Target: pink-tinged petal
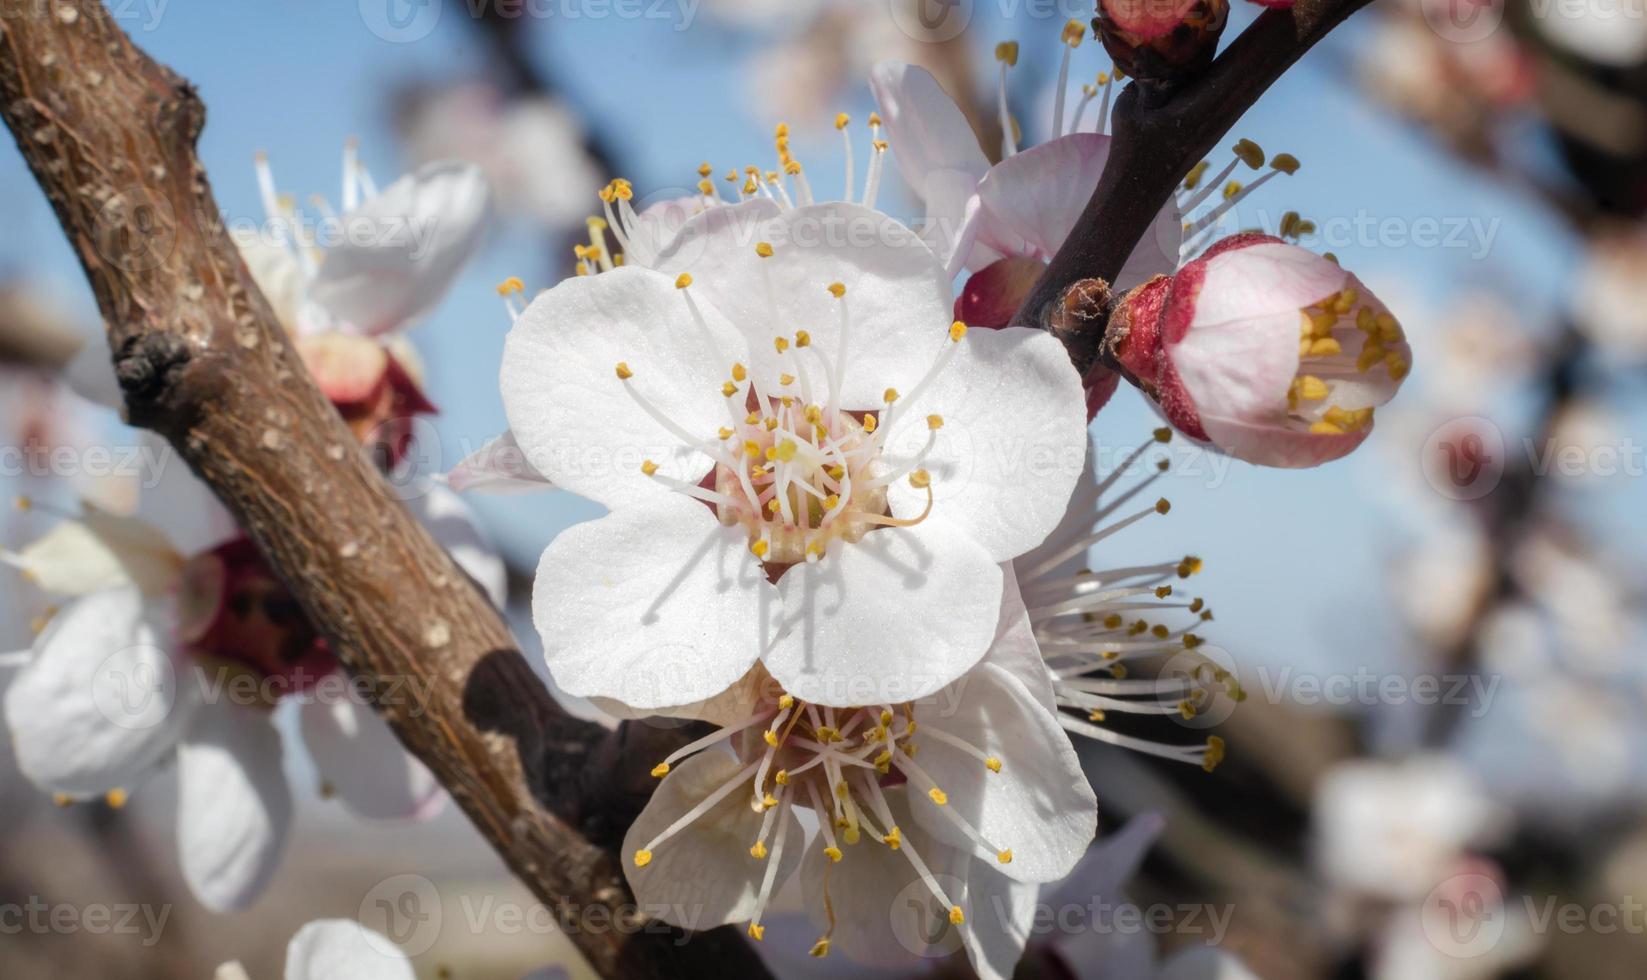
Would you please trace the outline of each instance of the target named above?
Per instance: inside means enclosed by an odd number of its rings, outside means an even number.
[[[1036,258],[1019,257],[1001,259],[991,263],[969,277],[955,303],[954,317],[970,326],[997,328],[1007,326],[1031,288],[1046,268],[1045,262]]]
[[[986,217],[986,228],[979,233],[982,238],[1022,239],[1035,257],[1048,261],[1063,243],[1096,188],[1108,159],[1111,137],[1094,133],[1076,133],[1040,144],[1011,156],[994,166],[979,184],[978,191]]]
[[[1341,458],[1354,450],[1371,433],[1372,423],[1360,429],[1339,433],[1313,433],[1299,420],[1280,417],[1271,422],[1253,422],[1217,417],[1202,416],[1200,420],[1209,441],[1229,455],[1255,464],[1279,468],[1308,468]]]
[[[437,781],[422,763],[406,752],[385,722],[369,707],[353,699],[354,688],[340,674],[317,688],[316,697],[303,704],[300,717],[303,737],[325,791],[332,792],[354,815],[371,820],[422,820],[437,814],[447,798]]]
[[[1164,378],[1162,388],[1175,390],[1181,385],[1199,417],[1215,416],[1250,419],[1272,415],[1279,417],[1287,411],[1287,392],[1299,369],[1299,314],[1296,308],[1289,311],[1215,323],[1194,328],[1177,343],[1168,343],[1164,350],[1171,376]]]
[[[487,442],[482,448],[464,458],[447,475],[447,484],[457,492],[477,491],[489,492],[536,491],[552,489],[553,483],[533,466],[510,430],[505,432]]]
[[[1136,41],[1151,40],[1165,36],[1182,24],[1186,17],[1202,0],[1101,0],[1100,5],[1103,13],[1115,26],[1133,36]]]
[[[974,185],[989,170],[989,163],[963,113],[930,72],[917,66],[891,61],[876,64],[870,74],[870,85],[885,124],[894,159],[910,188],[923,199],[929,198],[929,175],[948,170],[970,175]]]
[[[376,399],[387,379],[390,359],[386,350],[377,340],[368,337],[337,332],[327,332],[297,339],[296,345],[300,355],[323,394],[336,406],[356,406],[368,404]]]
[[[1112,312],[1108,327],[1109,341],[1115,356],[1140,384],[1153,385],[1158,382],[1161,370],[1159,357],[1161,345],[1160,330],[1165,306],[1173,284],[1173,280],[1163,274],[1135,287],[1118,300]]]
[[[1345,287],[1349,275],[1337,264],[1303,248],[1258,235],[1241,235],[1217,244],[1178,273],[1167,312],[1164,342],[1170,346],[1192,329],[1267,315],[1289,313],[1295,316],[1302,308],[1330,297]]]
[[[1083,384],[1086,394],[1087,417],[1089,424],[1113,396],[1117,389],[1120,381],[1120,375],[1100,364],[1095,364],[1083,379]]]

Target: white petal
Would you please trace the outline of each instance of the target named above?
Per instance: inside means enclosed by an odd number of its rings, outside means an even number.
[[[932,74],[923,68],[899,62],[884,61],[873,66],[869,82],[887,131],[887,138],[901,174],[919,198],[929,197],[929,177],[939,171],[958,171],[969,176],[974,186],[989,169],[989,162],[964,114]]]
[[[929,362],[924,352],[934,348],[950,321],[953,299],[950,280],[940,260],[915,232],[882,213],[853,204],[833,203],[793,209],[751,228],[746,225],[728,229],[708,222],[688,226],[659,259],[659,268],[668,273],[689,272],[694,278],[694,295],[718,308],[746,336],[758,380],[783,373],[772,338],[804,328],[811,334],[813,346],[833,362],[839,339],[839,302],[827,289],[832,282],[845,284],[851,319],[851,339],[845,360],[842,403],[848,408],[878,408],[887,386],[907,390],[919,380]],[[771,243],[775,254],[763,260],[755,252],[757,242]]]
[[[701,930],[728,923],[748,921],[753,915],[767,860],[773,860],[769,838],[767,859],[756,859],[749,851],[759,837],[763,815],[749,806],[753,783],[739,786],[687,826],[653,848],[653,856],[645,868],[634,865],[635,853],[737,775],[742,766],[726,752],[714,750],[698,754],[677,765],[664,779],[625,836],[621,858],[640,907],[680,927]],[[775,885],[781,884],[799,864],[805,841],[797,824],[790,824]]]
[[[1047,667],[1035,637],[1032,623],[1011,563],[1002,564],[1004,584],[1000,613],[994,638],[983,662],[994,664],[1019,680],[1049,712],[1057,713],[1052,673]]]
[[[711,457],[686,445],[639,406],[616,375],[616,364],[625,362],[633,372],[634,389],[685,432],[711,442],[730,418],[722,388],[734,362],[748,360],[742,337],[700,296],[698,300],[709,332],[698,327],[672,277],[644,269],[622,267],[596,276],[570,278],[537,298],[517,320],[506,341],[501,377],[502,399],[512,432],[534,466],[556,485],[608,506],[670,494],[667,489],[641,472],[643,461],[656,460],[663,474],[695,483],[711,469]]]
[[[179,790],[178,836],[180,860],[185,879],[200,902],[214,913],[246,908],[271,880],[284,850],[292,814],[292,799],[282,768],[282,743],[268,712],[224,701],[204,703],[178,752]]]
[[[830,926],[821,898],[826,873],[829,897],[835,918],[830,957],[839,955],[879,967],[910,967],[960,950],[961,939],[948,925],[948,909],[938,902],[903,852],[892,850],[866,832],[856,845],[842,845],[843,860],[832,863],[823,853],[824,841],[821,834],[809,850],[801,869],[803,893],[809,896],[808,911],[820,933]],[[955,852],[909,819],[902,792],[888,792],[887,802],[899,824],[903,846],[912,849],[928,867],[952,904],[965,901],[965,879],[953,873],[957,866]]]
[[[723,527],[705,505],[673,493],[562,531],[545,551],[539,567],[533,599],[533,617],[543,640],[550,673],[564,690],[576,696],[613,698],[637,709],[661,708],[701,700],[720,693],[744,676],[761,654],[780,614],[777,593],[749,551],[743,529]]]
[[[239,253],[255,283],[271,305],[281,325],[295,337],[298,330],[298,315],[305,298],[305,284],[302,269],[296,257],[287,247],[275,244],[260,235],[253,235],[237,242]]]
[[[16,673],[5,694],[5,716],[21,772],[42,789],[74,796],[99,794],[117,788],[132,788],[172,751],[190,723],[197,704],[194,668],[171,654],[174,612],[169,601],[147,601],[134,588],[100,592],[77,600],[58,613],[36,641],[33,658]]]
[[[506,565],[472,511],[456,492],[437,483],[430,483],[425,493],[407,500],[407,507],[462,569],[480,586],[496,607],[502,608],[507,599],[507,570]]]
[[[479,242],[490,194],[480,170],[468,164],[436,161],[396,181],[377,196],[342,217],[346,240],[326,250],[309,296],[331,314],[361,332],[374,334],[400,329],[430,310],[444,295]]]
[[[764,663],[784,689],[803,701],[839,706],[901,702],[926,696],[968,671],[984,654],[995,631],[1002,592],[1001,570],[975,542],[954,526],[935,517],[913,527],[876,529],[856,543],[837,542],[820,562],[792,566],[777,583],[785,614],[785,633]]]
[[[969,961],[981,980],[1010,980],[1030,938],[1038,908],[1039,886],[1012,880],[985,861],[967,860],[964,864],[966,871],[966,903],[968,915],[962,927]]]
[[[1084,458],[1082,472],[1070,497],[1063,516],[1057,525],[1040,544],[1014,560],[1014,567],[1026,571],[1035,568],[1076,541],[1091,534],[1095,526],[1099,504],[1098,479],[1095,466],[1096,450],[1089,439]],[[1088,567],[1088,553],[1083,551],[1040,573],[1036,578],[1052,580],[1072,575]]]
[[[311,921],[303,926],[288,944],[286,955],[285,980],[416,980],[408,959],[387,938],[352,921],[333,919]]]
[[[941,811],[948,808],[964,818],[996,849],[1011,849],[1014,859],[998,869],[1017,881],[1052,882],[1068,874],[1092,842],[1096,829],[1096,799],[1056,718],[1018,680],[994,664],[984,663],[951,687],[916,704],[918,764],[947,795],[948,803],[941,808],[923,791],[913,796],[911,805],[917,819],[935,835],[988,861],[996,858],[995,852],[981,850]],[[991,772],[977,757],[934,737],[921,738],[918,730],[931,727],[953,735],[1003,762],[1000,773]]]
[[[886,451],[895,458],[912,455],[928,441],[928,414],[943,416],[934,447],[922,466],[932,475],[933,513],[963,529],[997,561],[1009,560],[1040,544],[1059,522],[1082,471],[1087,444],[1085,402],[1080,379],[1062,346],[1044,331],[1016,328],[969,330],[953,360],[913,404],[900,401],[894,407]],[[913,517],[926,506],[926,494],[901,479],[888,488],[889,503],[896,517]]]
[[[320,778],[355,815],[373,820],[424,819],[437,812],[445,800],[441,787],[424,765],[404,749],[387,724],[370,707],[349,696],[304,701],[300,714],[303,737]]]
[[[62,595],[84,595],[108,589],[133,586],[152,596],[162,595],[176,586],[183,562],[163,533],[145,521],[108,512],[86,500],[79,519],[62,521],[46,534],[7,559],[43,590]]]
[[[482,448],[464,458],[447,475],[448,485],[457,492],[479,491],[496,492],[548,490],[554,485],[533,466],[511,431],[507,431],[487,441]]]

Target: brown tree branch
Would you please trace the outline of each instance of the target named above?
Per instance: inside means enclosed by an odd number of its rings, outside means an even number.
[[[1201,74],[1168,90],[1150,90],[1133,81],[1117,99],[1112,117],[1114,138],[1100,182],[1072,231],[1020,307],[1013,321],[1018,325],[1047,326],[1058,301],[1073,283],[1090,277],[1113,282],[1129,256],[1186,175],[1275,81],[1324,35],[1371,0],[1302,0],[1291,11],[1269,10],[1262,14]],[[1096,359],[1104,331],[1094,328],[1075,332],[1057,331],[1083,375]]]
[[[428,766],[513,871],[545,902],[578,914],[603,906],[616,926],[578,930],[571,937],[599,972],[611,977],[764,976],[754,954],[735,933],[717,929],[681,946],[679,936],[624,910],[632,900],[612,844],[628,821],[603,799],[592,807],[584,791],[584,761],[624,752],[628,741],[610,744],[601,729],[565,716],[531,672],[496,611],[402,506],[312,381],[226,234],[195,147],[205,111],[192,86],[134,46],[97,0],[0,0],[0,111],[83,265],[102,312],[131,421],[163,434],[233,512],[354,674],[370,683],[376,705],[405,745]],[[406,690],[429,691],[426,702],[406,701]]]

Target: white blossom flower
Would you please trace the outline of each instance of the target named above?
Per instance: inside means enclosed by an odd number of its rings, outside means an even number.
[[[896,62],[879,63],[871,73],[871,86],[885,121],[900,172],[927,209],[923,233],[945,260],[952,276],[966,269],[1003,293],[1009,283],[1020,283],[1019,296],[1061,246],[1095,190],[1108,159],[1111,137],[1106,135],[1112,87],[1120,76],[1101,71],[1070,112],[1066,105],[1071,56],[1086,34],[1085,24],[1072,20],[1063,27],[1063,50],[1048,141],[1020,151],[1017,125],[1007,110],[1007,71],[1018,62],[1018,43],[1005,41],[995,47],[1000,69],[998,102],[1003,138],[1000,163],[991,165],[960,108],[926,69]],[[1137,247],[1115,285],[1123,290],[1176,268],[1182,240],[1176,200],[1164,208],[1151,231]],[[1098,99],[1091,130],[1086,128],[1087,110]],[[995,317],[973,316],[980,325],[998,325]],[[1005,308],[1005,301],[986,305]]]
[[[1096,468],[1097,447],[1089,446],[1085,471],[1061,523],[1040,546],[1012,562],[1036,643],[1052,675],[1060,724],[1071,734],[1167,759],[1199,765],[1210,772],[1224,758],[1224,742],[1218,735],[1192,745],[1167,744],[1112,728],[1113,716],[1148,716],[1193,720],[1221,695],[1240,702],[1246,696],[1230,670],[1199,653],[1204,640],[1193,628],[1212,619],[1212,610],[1201,597],[1181,597],[1175,584],[1201,571],[1203,560],[1193,555],[1154,563],[1092,567],[1088,551],[1133,526],[1170,512],[1165,497],[1135,505],[1131,503],[1169,468],[1165,458],[1149,463],[1145,478],[1119,486],[1152,448],[1166,444],[1173,433],[1163,427],[1147,442],[1116,462],[1100,479]],[[1130,676],[1134,670],[1154,667],[1154,676]]]
[[[904,226],[860,203],[794,204],[774,171],[769,182],[758,171],[745,178],[750,199],[691,216],[647,268],[623,267],[569,280],[537,297],[516,321],[505,348],[501,391],[512,434],[535,469],[554,484],[611,507],[611,515],[566,531],[545,551],[533,604],[554,679],[572,695],[610,697],[639,709],[658,709],[713,697],[761,661],[786,690],[805,701],[838,706],[909,700],[937,691],[976,663],[990,643],[1001,586],[999,564],[1032,548],[1056,525],[1079,472],[1084,414],[1079,380],[1060,344],[1042,332],[1022,328],[971,332],[950,318],[950,283],[935,255]],[[812,198],[797,165],[786,169],[802,202]],[[609,222],[614,232],[636,226],[622,210]]]
[[[421,764],[405,753],[384,723],[352,693],[333,654],[243,537],[186,559],[154,526],[87,506],[78,519],[64,521],[30,546],[0,558],[50,594],[69,597],[69,602],[47,622],[5,691],[5,718],[20,770],[32,783],[66,803],[99,796],[118,806],[156,769],[175,763],[179,774],[178,843],[184,878],[202,903],[217,911],[244,907],[258,895],[279,864],[292,814],[292,795],[282,771],[283,750],[271,710],[289,694],[301,701],[301,729],[326,793],[336,795],[353,813],[372,819],[423,818],[443,804],[439,785]]]
[[[1371,432],[1374,408],[1391,400],[1410,370],[1412,351],[1400,326],[1381,301],[1338,263],[1270,236],[1252,233],[1227,237],[1170,277],[1160,276],[1126,294],[1111,316],[1105,344],[1179,431],[1248,462],[1281,467],[1312,466],[1345,456]]]
[[[818,958],[836,951],[880,966],[914,961],[940,951],[952,925],[980,977],[1009,977],[1029,935],[1037,883],[1056,881],[1068,873],[1085,851],[1096,828],[1096,801],[1052,714],[1052,691],[1009,574],[1005,596],[990,608],[1002,616],[988,655],[961,678],[918,700],[840,708],[808,703],[783,692],[759,666],[729,692],[679,713],[716,723],[718,730],[670,755],[652,771],[663,781],[625,838],[629,877],[639,901],[648,908],[694,911],[693,929],[745,921],[751,939],[764,939],[762,918],[776,889],[796,873],[818,936],[809,951]]]
[[[396,181],[379,193],[351,141],[345,149],[341,215],[319,196],[312,201],[319,217],[318,233],[305,233],[307,217],[290,198],[278,194],[266,156],[259,155],[256,169],[268,223],[255,236],[240,236],[241,255],[320,387],[362,439],[372,436],[390,464],[401,457],[410,442],[410,417],[436,411],[422,391],[422,363],[402,332],[429,312],[441,300],[481,240],[489,194],[486,181],[477,167],[451,161],[431,163]]]
[[[1489,844],[1504,826],[1504,816],[1466,769],[1445,756],[1418,756],[1396,763],[1362,759],[1341,763],[1328,772],[1316,792],[1315,852],[1323,874],[1333,885],[1361,894],[1399,901],[1420,900],[1443,880],[1448,870],[1469,848]]]
[[[351,920],[330,919],[311,921],[300,928],[287,945],[284,980],[414,980],[415,974],[407,957],[385,937]],[[230,962],[218,967],[213,980],[251,980],[239,962]]]

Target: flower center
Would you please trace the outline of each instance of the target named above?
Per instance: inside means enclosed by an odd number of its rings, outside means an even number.
[[[1393,381],[1401,380],[1411,368],[1399,349],[1405,338],[1400,325],[1391,314],[1372,305],[1362,303],[1358,290],[1348,287],[1300,311],[1300,368],[1288,391],[1289,410],[1309,425],[1310,432],[1332,435],[1361,430],[1373,422],[1373,407],[1346,409],[1334,403],[1335,392],[1340,383],[1383,369]],[[1362,341],[1359,351],[1352,356],[1348,350],[1358,335]]]
[[[1002,772],[1003,761],[954,734],[917,721],[911,703],[845,708],[819,707],[782,694],[742,721],[726,727],[675,752],[651,770],[655,778],[667,775],[674,763],[731,738],[743,766],[738,772],[633,855],[636,868],[646,868],[661,844],[706,814],[741,786],[749,787],[751,809],[764,815],[756,839],[748,850],[751,859],[768,862],[748,935],[762,940],[761,914],[771,894],[793,807],[809,807],[815,815],[830,863],[840,862],[867,834],[906,859],[955,926],[965,922],[965,911],[952,901],[921,855],[905,838],[886,799],[888,792],[922,792],[964,835],[1003,864],[1012,862],[1013,852],[988,841],[969,820],[950,805],[949,795],[915,760],[922,743],[939,742],[970,755],[993,775]],[[812,956],[827,956],[835,923],[826,876],[822,885],[829,926],[811,949]]]
[[[902,459],[887,450],[887,432],[917,408],[916,402],[953,357],[968,329],[961,321],[952,322],[942,351],[909,395],[886,387],[878,410],[850,409],[842,405],[843,374],[851,343],[851,317],[844,283],[827,286],[839,309],[839,339],[833,356],[819,349],[806,330],[773,338],[778,374],[759,380],[745,364],[734,361],[720,390],[728,408],[728,422],[709,440],[699,438],[664,415],[634,386],[634,370],[621,361],[614,372],[640,407],[689,447],[707,454],[715,463],[710,479],[698,485],[662,474],[656,461],[642,463],[643,474],[710,505],[724,525],[747,528],[751,552],[772,571],[825,557],[834,541],[856,542],[877,526],[912,526],[925,520],[932,508],[931,474],[920,467],[933,449],[944,422],[940,414],[926,414],[927,440],[914,455]],[[927,494],[926,507],[918,516],[900,519],[888,514],[887,488],[900,478]],[[690,292],[692,276],[682,273],[675,283],[705,336],[709,330]],[[771,322],[779,320],[768,279],[767,288]],[[757,243],[756,254],[769,259],[773,247]]]

